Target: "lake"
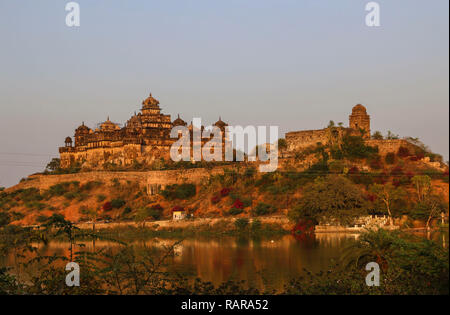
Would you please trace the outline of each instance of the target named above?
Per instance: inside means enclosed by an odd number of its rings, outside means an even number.
[[[246,280],[248,286],[262,290],[267,289],[281,290],[288,281],[305,273],[304,269],[314,272],[325,271],[332,261],[338,259],[344,247],[358,239],[359,234],[331,233],[321,233],[308,237],[296,238],[291,235],[287,235],[277,238],[260,240],[231,237],[216,239],[201,238],[187,239],[175,247],[175,255],[169,257],[167,270],[185,275],[192,279],[198,278],[218,285],[227,280]],[[39,245],[40,252],[45,255],[69,255],[69,243],[53,241],[47,245]],[[132,242],[139,247],[154,248],[156,252],[164,250],[164,246],[171,246],[176,240],[154,238],[143,241]],[[17,258],[12,254],[5,257],[0,258],[0,266],[14,266]],[[104,241],[96,241],[95,249],[118,246],[117,244]],[[81,242],[86,245],[87,250],[94,251],[94,245],[91,241]],[[448,233],[444,240],[448,245]]]

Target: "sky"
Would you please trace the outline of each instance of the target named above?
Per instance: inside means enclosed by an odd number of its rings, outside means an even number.
[[[200,117],[206,126],[219,118],[233,125],[278,125],[281,137],[287,131],[324,128],[331,120],[347,123],[351,108],[358,103],[364,104],[371,118],[371,129],[419,138],[434,151],[449,159],[449,2],[445,0],[411,0],[379,1],[381,27],[368,27],[365,23],[367,0],[224,0],[220,1],[196,0],[135,1],[113,0],[80,0],[80,27],[69,27],[65,25],[67,0],[0,0],[0,186],[10,187],[31,173],[42,171],[51,157],[58,157],[58,148],[83,120],[91,128],[108,117],[115,122],[124,123],[141,105],[150,92],[160,101],[163,112],[175,118],[178,113],[189,123],[193,117]]]

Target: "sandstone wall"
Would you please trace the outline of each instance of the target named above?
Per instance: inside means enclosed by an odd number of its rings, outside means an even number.
[[[295,151],[300,150],[312,145],[316,145],[319,141],[324,145],[328,143],[329,139],[328,131],[325,129],[320,130],[315,130],[299,131],[286,133],[285,138],[286,138],[287,148],[288,151]]]
[[[401,139],[385,140],[376,140],[372,139],[370,140],[366,140],[365,144],[370,146],[377,147],[378,147],[379,153],[380,155],[384,156],[388,153],[397,153],[400,147],[404,147],[408,148],[411,154],[414,154],[417,147],[414,145],[405,140]]]
[[[100,171],[84,172],[72,174],[52,175],[31,175],[27,180],[7,189],[9,191],[34,187],[43,190],[48,189],[49,187],[59,183],[77,181],[83,184],[92,181],[99,181],[107,185],[112,186],[115,180],[124,183],[128,181],[139,183],[140,186],[147,189],[152,185],[157,185],[162,188],[168,185],[173,184],[188,183],[199,184],[213,175],[224,174],[225,167],[215,167],[217,168],[207,169],[200,168],[194,169],[136,172],[116,172]]]

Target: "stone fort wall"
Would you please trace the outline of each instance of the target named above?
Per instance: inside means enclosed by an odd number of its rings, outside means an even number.
[[[157,185],[159,189],[163,189],[166,185],[179,184],[187,182],[195,184],[199,184],[203,182],[211,176],[224,174],[225,167],[217,167],[209,169],[201,168],[181,170],[147,171],[145,172],[119,172],[99,171],[85,172],[72,174],[50,175],[31,175],[27,180],[5,190],[12,191],[19,189],[24,189],[33,187],[41,190],[45,190],[54,185],[65,182],[77,181],[83,184],[92,181],[98,181],[103,183],[108,186],[112,186],[116,180],[123,183],[129,181],[137,183],[143,188],[146,188],[150,194],[150,187]]]

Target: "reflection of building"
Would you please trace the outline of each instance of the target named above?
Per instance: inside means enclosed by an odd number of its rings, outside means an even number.
[[[138,163],[148,164],[159,158],[170,159],[170,147],[177,139],[169,137],[173,126],[187,126],[192,136],[193,126],[189,125],[179,117],[172,122],[170,115],[162,114],[159,102],[151,95],[142,102],[141,111],[131,117],[123,128],[116,123],[112,122],[109,118],[95,129],[91,129],[83,123],[75,130],[74,147],[70,137],[65,138],[65,147],[59,148],[61,160],[61,167],[66,168],[76,163],[93,168],[109,163],[122,166]],[[226,124],[220,119],[214,124],[223,131]],[[209,139],[202,139],[203,144]]]

